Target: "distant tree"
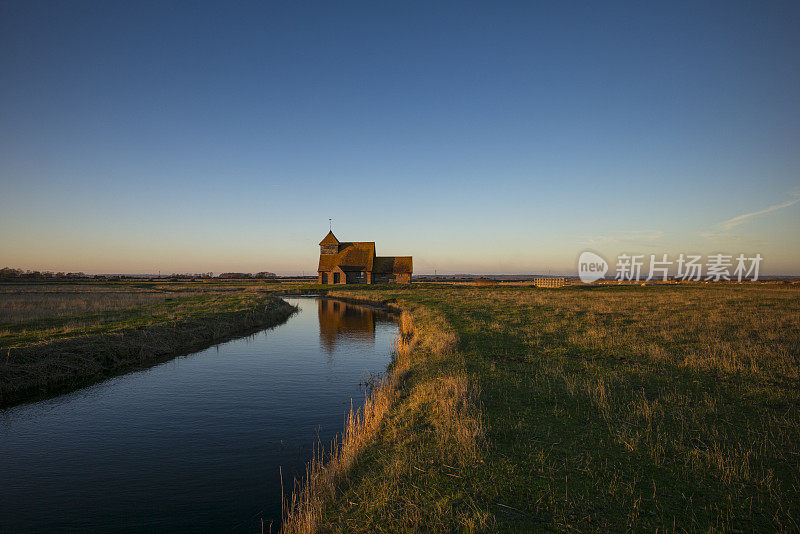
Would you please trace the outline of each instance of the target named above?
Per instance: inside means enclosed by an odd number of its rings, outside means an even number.
[[[0,270],[0,279],[11,279],[20,278],[24,274],[22,270],[6,267],[1,269]]]
[[[261,279],[268,279],[275,278],[278,276],[274,273],[270,272],[260,272],[256,274],[255,273],[254,278]]]
[[[248,273],[238,273],[232,272],[230,273],[221,273],[217,278],[224,279],[248,279],[252,278],[252,274]]]

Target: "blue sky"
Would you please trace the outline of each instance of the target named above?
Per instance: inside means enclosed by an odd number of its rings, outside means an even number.
[[[330,216],[340,240],[376,240],[379,254],[414,254],[416,272],[530,273],[574,272],[577,255],[589,249],[611,258],[618,253],[762,253],[764,272],[800,275],[800,4],[793,2],[644,3],[300,2],[6,2],[0,3],[0,263],[14,267],[95,272],[313,271]]]

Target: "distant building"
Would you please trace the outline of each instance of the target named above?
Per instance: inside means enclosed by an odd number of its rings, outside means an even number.
[[[565,277],[545,277],[541,276],[539,277],[534,277],[533,282],[534,286],[539,287],[548,287],[552,288],[557,287],[562,287],[566,285],[566,281]]]
[[[320,256],[318,268],[318,284],[343,284],[354,283],[367,284],[387,282],[398,283],[410,283],[412,272],[412,256],[376,257],[375,252],[375,242],[340,242],[331,231],[325,237],[320,243]]]

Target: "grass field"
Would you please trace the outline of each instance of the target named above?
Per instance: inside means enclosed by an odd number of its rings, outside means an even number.
[[[305,486],[314,490],[298,494],[286,524],[286,531],[394,531],[413,530],[524,531],[800,531],[800,291],[795,287],[756,285],[704,285],[663,287],[601,287],[552,289],[454,287],[338,290],[344,297],[391,301],[406,310],[419,338],[402,364],[402,376],[388,375],[393,391],[361,424],[351,423],[348,435],[328,466],[317,464]]]
[[[227,283],[211,284],[113,283],[101,284],[34,284],[0,284],[0,407],[67,391],[134,368],[148,365],[286,320],[295,308],[265,293],[263,284],[244,285]]]

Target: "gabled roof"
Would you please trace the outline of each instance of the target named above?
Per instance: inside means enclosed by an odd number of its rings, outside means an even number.
[[[330,271],[337,266],[344,271],[373,271],[373,260],[375,257],[375,242],[346,242],[339,243],[340,251],[336,254],[321,254],[319,260],[318,271]]]
[[[412,273],[412,256],[399,257],[375,257],[373,272],[375,273],[410,274]]]
[[[319,245],[323,245],[338,244],[340,243],[331,230],[329,232],[325,237],[319,244]]]

